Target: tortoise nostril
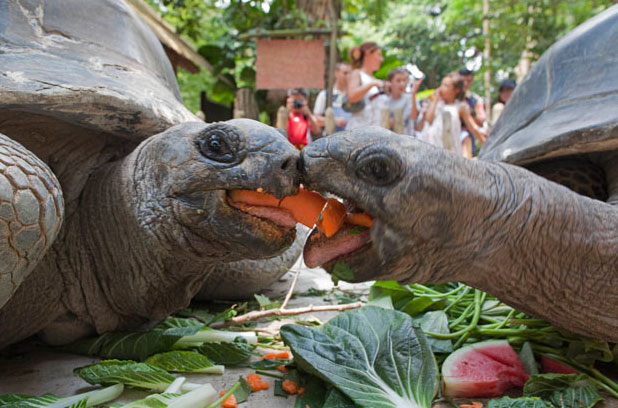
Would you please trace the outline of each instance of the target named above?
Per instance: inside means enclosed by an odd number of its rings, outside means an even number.
[[[291,168],[298,167],[298,160],[294,160],[293,158],[288,158],[284,160],[281,165],[281,169],[285,171]]]

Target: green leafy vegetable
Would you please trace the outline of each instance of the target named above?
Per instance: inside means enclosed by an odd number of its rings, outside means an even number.
[[[367,306],[360,309],[344,312],[318,328],[311,328],[295,325],[284,325],[281,329],[281,335],[294,354],[295,361],[301,369],[324,380],[333,385],[346,395],[357,405],[363,407],[430,407],[438,388],[438,372],[436,363],[430,348],[420,328],[414,326],[412,319],[406,314],[373,306]]]
[[[418,323],[423,331],[444,334],[449,334],[448,318],[445,312],[441,311],[429,311],[421,316],[414,318],[414,321]],[[453,347],[450,339],[439,339],[427,336],[427,340],[430,345],[433,352],[436,353],[449,353],[453,351]]]
[[[256,346],[242,341],[234,341],[236,342],[220,343],[205,343],[200,346],[198,350],[210,360],[216,364],[231,365],[236,365],[244,362],[248,360]]]
[[[525,342],[522,347],[518,355],[523,364],[526,371],[530,376],[535,375],[539,373],[536,361],[535,360],[532,348],[530,342]]]
[[[554,406],[562,408],[589,408],[593,406],[602,399],[595,384],[590,377],[584,374],[539,374],[531,377],[524,387],[524,395],[540,397],[552,403]]]
[[[325,401],[322,408],[354,408],[356,407],[352,401],[345,395],[336,388],[332,388],[328,393]]]
[[[99,405],[112,400],[116,398],[122,394],[124,387],[122,384],[116,384],[109,387],[67,397],[59,397],[52,394],[45,394],[41,396],[30,396],[19,394],[12,394],[0,395],[0,406],[14,408],[34,408],[38,407],[71,408],[85,408]]]
[[[501,397],[503,398],[489,400],[487,404],[487,408],[555,408],[543,400],[538,398],[532,397],[513,398],[507,397]]]
[[[336,286],[339,280],[350,281],[354,281],[354,273],[350,267],[345,261],[339,260],[335,264],[331,273],[331,278]]]
[[[239,381],[239,385],[238,387],[234,392],[234,396],[238,404],[245,402],[248,398],[252,391],[252,387],[248,383],[243,377],[240,377],[238,383]]]
[[[98,363],[75,369],[74,373],[90,384],[101,384],[105,385],[114,384],[123,384],[134,387],[155,390],[161,392],[165,390],[174,380],[174,376],[163,370],[145,363],[139,363],[131,361],[110,360],[106,360]]]
[[[148,358],[145,362],[146,363],[170,372],[195,372],[213,374],[224,374],[224,366],[213,364],[205,355],[196,352],[176,350],[168,352],[156,354]]]

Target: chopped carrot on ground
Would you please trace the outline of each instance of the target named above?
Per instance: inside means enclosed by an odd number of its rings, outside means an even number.
[[[314,226],[327,200],[318,193],[300,188],[298,193],[296,195],[284,197],[280,202],[279,207],[290,211],[296,220],[300,223],[310,228]]]
[[[483,404],[482,402],[474,401],[470,404],[462,404],[461,403],[460,408],[483,408]]]
[[[305,391],[305,388],[303,387],[299,387],[298,390],[298,395],[303,395]]]
[[[263,382],[262,381],[260,390],[267,390],[269,388],[270,382]]]
[[[349,224],[360,226],[371,227],[373,220],[371,216],[365,213],[355,213],[347,214],[345,218],[345,222]]]
[[[227,193],[231,199],[236,202],[241,202],[247,204],[262,206],[273,207],[278,207],[280,200],[274,196],[268,193],[259,192],[250,190],[231,190]]]
[[[235,398],[234,394],[232,394],[224,400],[221,405],[222,407],[227,408],[236,408],[237,406],[237,402]],[[220,392],[220,397],[224,396],[226,392],[225,390],[224,390]]]
[[[283,373],[287,373],[288,371],[288,369],[283,365],[279,365],[275,368],[279,371]]]
[[[325,206],[322,211],[322,215],[317,224],[318,230],[324,233],[329,238],[333,236],[341,227],[343,225],[346,213],[346,209],[345,205],[335,198],[328,198]]]
[[[264,389],[262,383],[263,385],[262,378],[257,374],[254,373],[252,374],[247,375],[247,380],[248,384],[252,387],[252,391],[255,392]]]
[[[284,380],[282,384],[282,389],[289,394],[293,395],[298,393],[298,384],[295,382],[291,380]]]

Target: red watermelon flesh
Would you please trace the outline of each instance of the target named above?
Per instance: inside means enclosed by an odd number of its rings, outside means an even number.
[[[579,372],[575,369],[567,365],[549,357],[545,356],[541,356],[541,368],[543,373],[571,374],[578,374]]]
[[[449,355],[442,365],[442,376],[444,384],[444,395],[451,397],[495,397],[502,396],[506,390],[515,387],[522,387],[529,377],[519,357],[512,347],[505,340],[497,340],[478,343],[463,347]]]

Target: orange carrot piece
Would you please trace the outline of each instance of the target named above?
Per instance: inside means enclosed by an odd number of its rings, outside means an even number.
[[[275,368],[279,371],[283,373],[287,373],[288,371],[288,369],[283,365],[279,365]]]
[[[274,196],[268,193],[259,192],[250,190],[230,190],[228,193],[229,197],[234,201],[252,205],[272,207],[278,207],[280,200]]]
[[[263,385],[262,378],[257,374],[254,373],[252,374],[247,375],[247,381],[248,383],[251,387],[253,392],[255,392],[264,389],[263,387],[262,389],[262,383]]]
[[[365,213],[352,213],[346,215],[345,220],[346,223],[359,226],[371,227],[373,221],[372,217]]]
[[[346,209],[345,205],[335,198],[328,198],[325,206],[322,211],[321,217],[317,224],[318,230],[322,232],[329,238],[333,236],[341,227],[343,225],[346,213]]]
[[[474,401],[470,404],[462,404],[461,403],[460,408],[483,408],[483,403],[478,401]]]
[[[299,387],[298,390],[298,395],[303,395],[305,391],[305,388],[303,387]]]
[[[264,359],[272,360],[276,359],[276,353],[268,353],[264,355],[259,359],[262,360],[266,360]]]
[[[280,352],[275,354],[275,358],[280,359],[290,359],[291,357],[289,352],[287,351],[283,351],[285,352]]]
[[[221,406],[225,408],[236,408],[237,406],[237,402],[235,398],[234,394],[232,394],[222,402]],[[226,392],[224,389],[220,394],[220,397],[224,396]]]
[[[298,384],[295,382],[291,380],[284,380],[282,384],[282,389],[289,394],[293,395],[298,393]]]
[[[290,211],[296,220],[298,222],[310,228],[314,226],[327,200],[318,193],[300,188],[297,195],[284,197],[280,202],[279,207]]]
[[[263,390],[267,390],[269,388],[270,382],[262,382],[261,385],[260,389]]]

